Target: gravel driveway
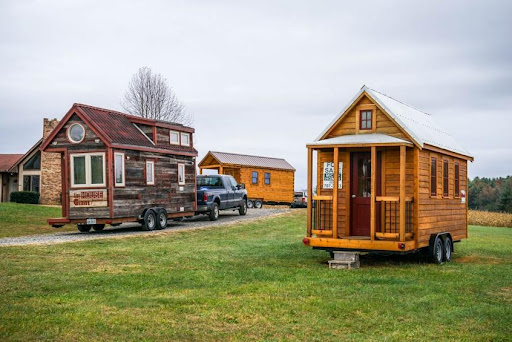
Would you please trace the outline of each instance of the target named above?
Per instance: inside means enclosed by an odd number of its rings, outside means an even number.
[[[81,241],[142,235],[147,235],[166,234],[174,231],[200,229],[217,226],[223,226],[240,223],[245,223],[286,213],[291,209],[254,209],[248,211],[246,216],[240,216],[238,211],[229,211],[221,212],[218,221],[210,222],[207,216],[199,215],[181,222],[171,221],[166,229],[153,231],[141,231],[140,225],[135,223],[127,223],[117,227],[112,227],[108,226],[102,231],[97,232],[93,231],[87,233],[73,232],[57,232],[53,234],[37,235],[3,238],[0,239],[0,246],[42,245]]]

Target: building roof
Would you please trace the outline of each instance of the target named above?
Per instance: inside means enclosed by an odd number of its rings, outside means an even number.
[[[308,144],[309,146],[322,145],[341,145],[364,144],[408,144],[413,146],[411,142],[401,139],[384,134],[378,133],[367,134],[345,135],[340,136],[316,141],[312,143]]]
[[[20,165],[31,153],[35,150],[39,148],[43,140],[41,137],[24,155],[23,155],[13,164],[9,170],[9,171],[13,171],[13,169]]]
[[[361,94],[365,93],[400,126],[403,128],[416,144],[423,148],[425,144],[433,146],[450,151],[472,158],[472,155],[449,134],[440,127],[435,121],[433,116],[392,98],[376,90],[363,86],[360,90],[343,110],[322,133],[315,141],[321,140],[328,131],[347,111],[358,98]]]
[[[23,154],[0,154],[0,172],[8,172],[16,163],[19,159],[23,157]]]
[[[268,168],[295,171],[295,168],[288,163],[285,159],[249,155],[220,152],[210,151],[203,159],[200,164],[204,161],[206,157],[210,154],[222,164],[230,164],[246,166]]]

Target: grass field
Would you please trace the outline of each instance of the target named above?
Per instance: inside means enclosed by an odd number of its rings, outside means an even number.
[[[7,203],[0,203],[0,238],[5,237],[12,237],[16,236],[40,234],[54,233],[58,231],[72,231],[76,230],[76,225],[67,225],[57,230],[48,225],[46,218],[61,217],[61,207],[50,207],[38,205],[11,203]]]
[[[398,257],[363,257],[361,270],[328,270],[328,254],[302,246],[301,241],[305,228],[305,211],[296,211],[289,215],[243,225],[153,236],[42,246],[0,248],[0,340],[53,340],[76,341],[97,339],[130,341],[141,340],[328,340],[506,340],[512,337],[512,229],[470,227],[470,239],[457,244],[453,262],[439,266],[427,263],[418,256]]]

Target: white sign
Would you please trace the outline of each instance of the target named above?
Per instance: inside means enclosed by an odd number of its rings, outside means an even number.
[[[107,189],[101,189],[99,190],[71,190],[69,194],[70,206],[71,208],[76,207],[107,207]]]
[[[323,189],[333,189],[334,185],[334,163],[332,162],[324,162],[323,175]],[[339,161],[338,180],[338,188],[342,190],[342,175],[343,163]]]
[[[461,190],[461,203],[464,204],[466,203],[466,194],[465,190]]]

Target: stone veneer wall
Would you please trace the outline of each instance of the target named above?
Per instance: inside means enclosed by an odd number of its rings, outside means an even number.
[[[61,154],[59,153],[41,152],[41,165],[40,204],[61,204],[61,193],[62,189],[61,176]],[[43,131],[43,140],[47,138],[59,122],[57,119],[49,120],[51,119],[44,118]]]

